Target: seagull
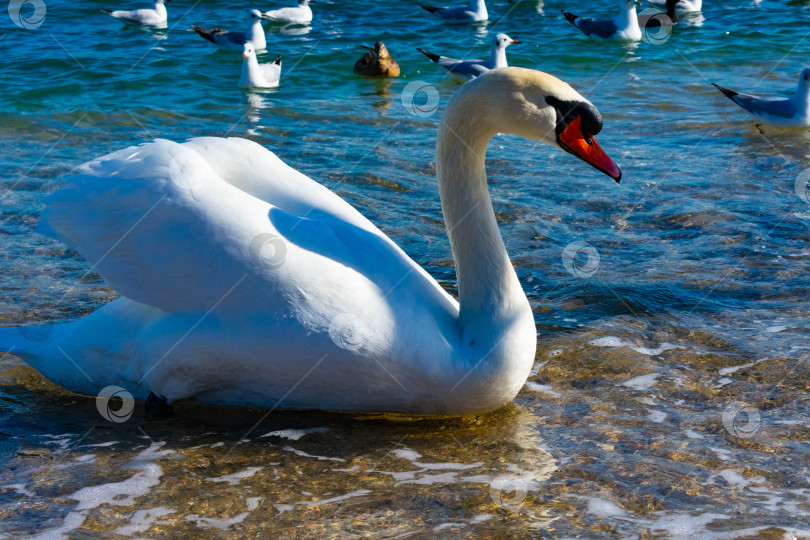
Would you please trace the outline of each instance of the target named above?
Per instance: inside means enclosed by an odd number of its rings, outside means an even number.
[[[810,127],[810,68],[804,68],[801,73],[797,90],[791,97],[759,97],[734,91],[712,84],[727,97],[751,114],[755,119],[770,125],[782,127]]]
[[[267,11],[264,14],[265,18],[272,21],[294,23],[308,23],[312,21],[313,15],[309,4],[316,3],[314,0],[298,0],[298,7],[287,7],[275,10]]]
[[[490,57],[486,60],[472,60],[462,61],[451,58],[430,53],[420,48],[417,49],[425,55],[432,61],[436,63],[450,73],[450,75],[459,80],[464,81],[473,79],[495,68],[507,67],[507,60],[505,50],[508,45],[521,43],[520,41],[511,39],[508,35],[501,33],[494,36],[492,43]]]
[[[436,7],[419,4],[422,8],[448,21],[457,22],[479,22],[488,20],[488,15],[485,0],[472,0],[471,5],[460,7]]]
[[[702,0],[677,0],[676,9],[681,12],[698,12],[702,10]],[[647,0],[652,4],[662,7],[666,6],[667,0]]]
[[[129,11],[123,10],[119,10],[99,9],[104,12],[121,21],[145,25],[158,26],[165,26],[167,22],[167,11],[164,3],[171,0],[155,0],[153,9],[144,8]]]
[[[259,64],[256,55],[255,49],[251,43],[245,43],[243,47],[243,65],[241,75],[239,82],[239,87],[244,88],[273,88],[279,85],[281,66],[281,58],[279,55],[274,62],[269,64]]]
[[[615,20],[597,20],[587,17],[580,17],[565,10],[561,10],[566,19],[583,32],[586,36],[609,40],[623,40],[638,41],[642,39],[642,33],[639,25],[636,7],[642,4],[637,0],[619,0],[621,13]]]
[[[363,46],[362,47],[367,50],[366,54],[355,63],[353,70],[356,73],[361,75],[381,77],[396,77],[400,75],[400,68],[398,64],[390,55],[386,47],[382,41],[375,42],[374,48]]]
[[[248,30],[244,32],[215,29],[208,30],[192,25],[192,27],[200,36],[209,41],[224,49],[232,49],[243,50],[243,45],[248,42],[252,44],[256,50],[264,50],[266,47],[266,40],[264,31],[261,25],[261,20],[267,18],[255,8],[248,11]]]

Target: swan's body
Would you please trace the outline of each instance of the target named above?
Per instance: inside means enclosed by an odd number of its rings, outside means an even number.
[[[588,37],[606,40],[619,40],[638,41],[642,39],[642,35],[636,10],[636,6],[641,5],[638,0],[619,0],[620,14],[614,20],[596,20],[592,18],[577,16],[565,10],[561,10],[566,19],[584,33]]]
[[[243,65],[239,82],[239,86],[243,88],[273,88],[279,86],[281,67],[281,56],[277,57],[273,63],[269,64],[259,64],[256,55],[255,50],[250,43],[245,43],[243,51]]]
[[[698,12],[702,10],[702,0],[678,0],[675,6],[678,12]],[[656,5],[660,7],[665,7],[667,3],[667,0],[647,0],[652,4]]]
[[[264,12],[264,16],[269,20],[278,22],[282,22],[302,24],[310,23],[314,17],[310,5],[310,0],[298,0],[298,5],[295,7],[287,7]]]
[[[122,297],[79,321],[50,327],[0,329],[0,350],[17,353],[48,378],[72,390],[92,395],[107,385],[120,385],[142,399],[153,393],[171,402],[192,397],[207,403],[277,407],[463,414],[491,409],[510,401],[523,385],[535,358],[536,334],[532,311],[505,249],[488,193],[483,160],[489,139],[503,130],[568,150],[619,180],[621,173],[590,136],[601,128],[600,114],[571,87],[548,74],[517,68],[495,70],[462,87],[448,106],[438,137],[437,166],[440,194],[458,276],[459,303],[385,235],[339,196],[288,166],[256,143],[241,139],[200,138],[181,144],[161,140],[116,152],[82,166],[80,174],[49,198],[41,229],[75,247]]]
[[[458,60],[448,57],[436,55],[419,48],[418,50],[428,57],[429,59],[443,68],[452,76],[461,81],[466,81],[477,77],[493,69],[508,66],[506,55],[506,47],[512,44],[521,42],[511,39],[508,35],[501,33],[493,36],[490,55],[487,60]]]
[[[198,35],[223,49],[237,50],[241,51],[246,43],[250,43],[256,50],[262,50],[266,49],[266,36],[260,21],[267,18],[257,10],[252,9],[247,11],[247,24],[248,26],[246,31],[231,31],[219,29],[215,29],[207,30],[194,25],[192,27]]]
[[[485,0],[473,0],[468,6],[454,7],[437,7],[420,4],[422,8],[437,16],[442,18],[449,22],[481,22],[489,20]]]
[[[145,25],[150,26],[166,26],[167,22],[167,10],[163,2],[170,0],[155,0],[153,9],[146,8],[133,10],[115,10],[101,9],[102,12],[106,13],[115,18],[125,22]]]
[[[374,48],[366,47],[367,51],[355,64],[353,70],[357,74],[376,77],[398,77],[400,74],[400,68],[396,60],[391,57],[385,45],[381,40],[375,43]]]
[[[801,72],[797,89],[791,97],[762,97],[741,93],[715,85],[723,94],[750,114],[757,120],[766,124],[782,127],[810,127],[810,68],[806,68]]]

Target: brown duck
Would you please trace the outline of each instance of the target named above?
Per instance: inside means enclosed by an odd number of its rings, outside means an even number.
[[[354,72],[360,75],[382,77],[397,77],[400,73],[400,69],[398,63],[392,58],[383,42],[378,41],[373,48],[362,46],[369,51],[354,64]]]

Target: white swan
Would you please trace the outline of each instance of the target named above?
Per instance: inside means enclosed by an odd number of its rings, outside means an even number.
[[[298,0],[298,5],[295,7],[287,7],[264,12],[264,16],[269,20],[277,22],[284,22],[300,24],[310,23],[314,17],[310,5],[314,0]]]
[[[484,161],[488,140],[501,131],[540,141],[572,153],[619,181],[622,173],[592,138],[603,125],[599,113],[587,100],[562,81],[541,72],[511,67],[493,70],[461,87],[448,105],[439,130],[436,159],[439,191],[458,276],[458,303],[396,245],[349,204],[257,144],[243,139],[200,138],[181,144],[163,140],[118,151],[85,164],[69,183],[48,198],[41,229],[75,247],[122,297],[76,322],[46,327],[0,329],[0,349],[19,355],[48,378],[69,389],[91,395],[107,385],[120,385],[140,399],[154,393],[170,403],[191,397],[212,404],[255,405],[272,407],[463,414],[492,409],[509,402],[523,386],[535,358],[536,334],[533,314],[502,241],[488,192]]]

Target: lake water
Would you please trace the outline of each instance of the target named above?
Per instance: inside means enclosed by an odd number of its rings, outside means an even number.
[[[218,51],[190,31],[189,25],[239,27],[244,6],[210,1],[168,3],[170,29],[129,28],[96,11],[113,3],[47,0],[45,19],[38,28],[18,28],[1,12],[0,175],[0,323],[7,326],[75,320],[117,296],[77,253],[34,232],[43,200],[74,167],[94,157],[157,137],[180,141],[198,135],[252,138],[353,203],[452,291],[454,275],[433,169],[436,126],[457,85],[414,48],[458,57],[487,55],[492,32],[504,32],[523,42],[508,49],[510,64],[551,72],[570,83],[598,107],[606,120],[598,142],[624,169],[621,186],[566,154],[510,136],[498,136],[490,145],[487,162],[492,195],[508,250],[535,311],[539,340],[535,369],[514,403],[493,413],[463,418],[422,420],[388,416],[212,409],[184,403],[171,418],[146,417],[140,404],[127,422],[115,423],[100,417],[93,399],[59,390],[13,356],[0,356],[0,535],[60,537],[160,536],[167,537],[502,537],[777,538],[810,537],[809,287],[810,255],[810,131],[766,128],[761,134],[749,118],[710,86],[710,82],[763,94],[791,94],[810,47],[808,2],[707,1],[702,16],[689,16],[661,45],[588,42],[558,11],[613,16],[613,2],[491,2],[489,24],[446,26],[412,2],[319,0],[311,28],[268,25],[268,61],[283,56],[283,78],[277,91],[247,92],[237,88],[241,55]],[[362,44],[382,39],[403,68],[401,78],[378,82],[351,74]],[[435,115],[414,116],[400,97],[413,80],[435,86],[441,99]]]

